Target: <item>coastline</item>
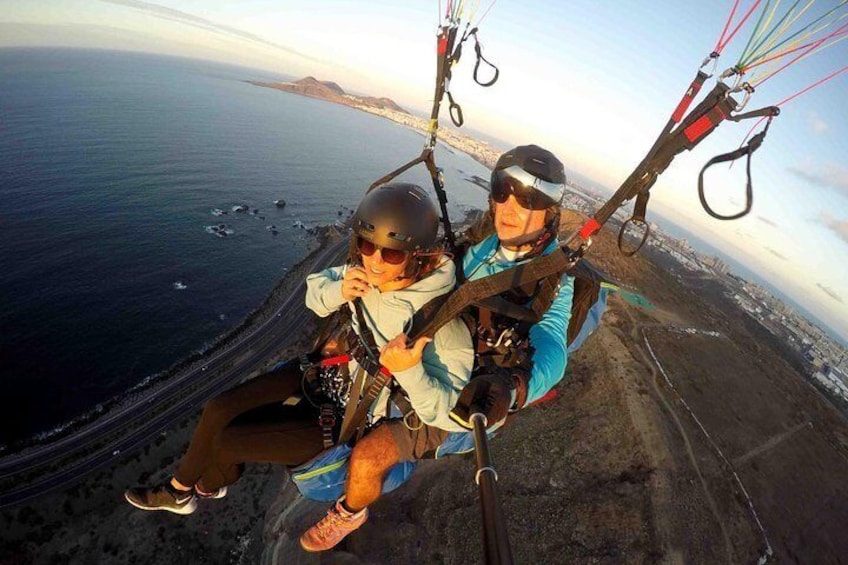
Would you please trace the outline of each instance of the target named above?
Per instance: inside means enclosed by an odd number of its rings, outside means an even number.
[[[429,132],[429,120],[415,116],[405,111],[400,111],[384,106],[378,106],[364,102],[357,97],[350,96],[343,98],[336,96],[314,94],[293,88],[297,83],[269,83],[257,81],[246,80],[246,82],[255,86],[274,89],[293,94],[303,96],[350,107],[391,121],[427,136]],[[468,155],[481,164],[489,169],[493,168],[501,152],[487,143],[448,128],[443,125],[439,128],[438,141],[450,147]]]
[[[144,395],[183,372],[188,372],[205,365],[208,359],[224,349],[235,341],[244,333],[266,321],[280,304],[306,276],[305,268],[317,254],[342,235],[334,225],[315,227],[315,238],[307,244],[307,254],[290,268],[284,268],[284,272],[259,305],[245,316],[237,325],[222,333],[199,349],[188,353],[160,372],[145,376],[142,380],[119,394],[72,419],[52,429],[37,433],[29,437],[7,445],[0,445],[0,458],[23,452],[31,448],[49,444],[77,432],[105,416],[112,410],[137,401],[138,397]]]

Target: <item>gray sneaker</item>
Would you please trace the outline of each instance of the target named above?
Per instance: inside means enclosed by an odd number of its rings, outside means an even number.
[[[185,515],[193,513],[197,506],[197,501],[193,490],[187,491],[182,491],[174,488],[168,483],[152,487],[137,487],[126,490],[124,494],[127,501],[134,506],[143,510],[163,510],[178,514]]]

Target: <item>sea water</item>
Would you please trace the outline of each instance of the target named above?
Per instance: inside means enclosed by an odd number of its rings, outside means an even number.
[[[420,133],[358,110],[249,84],[247,80],[290,80],[294,77],[207,62],[126,52],[42,49],[1,49],[0,54],[0,320],[0,445],[48,430],[91,409],[204,346],[232,328],[259,304],[288,268],[306,255],[315,238],[305,229],[346,218],[372,181],[419,154],[425,140]],[[445,171],[452,217],[460,217],[467,208],[484,206],[485,194],[469,180],[474,175],[488,177],[488,170],[465,154],[439,146],[435,160]],[[426,171],[420,166],[404,177],[433,190]],[[219,236],[219,223],[233,233]],[[248,212],[232,212],[237,205],[247,206]],[[285,209],[272,204],[284,198]]]

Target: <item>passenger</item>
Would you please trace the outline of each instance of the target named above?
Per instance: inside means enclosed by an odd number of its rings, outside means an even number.
[[[307,277],[307,306],[323,318],[341,309],[352,312],[343,327],[361,347],[379,348],[379,363],[390,371],[407,396],[414,411],[404,419],[390,419],[387,414],[387,391],[372,404],[371,427],[357,446],[380,447],[380,463],[421,457],[448,434],[437,427],[458,428],[447,415],[469,378],[473,363],[472,339],[465,325],[456,320],[437,332],[432,341],[424,337],[409,345],[404,333],[414,313],[431,300],[452,290],[455,284],[455,263],[437,246],[438,214],[428,195],[419,186],[393,182],[374,189],[365,196],[354,215],[354,264],[327,269]],[[319,413],[318,404],[330,405],[334,416],[340,416],[349,393],[334,387],[331,370],[313,386],[303,387],[304,376],[296,359],[230,390],[207,402],[188,449],[170,480],[157,486],[128,489],[124,497],[137,508],[187,514],[194,512],[198,499],[224,497],[229,486],[241,477],[244,462],[276,462],[292,467],[304,464],[327,447],[327,415]],[[348,500],[338,502],[333,511],[359,526],[365,520],[374,485],[361,479],[354,455]],[[355,374],[359,365],[353,361],[338,368]],[[341,418],[336,418],[333,433],[338,434]],[[380,492],[380,478],[376,478],[376,493]]]
[[[503,422],[507,415],[542,397],[563,379],[568,357],[567,337],[574,291],[574,279],[563,273],[554,285],[553,299],[539,321],[531,325],[495,312],[477,309],[477,342],[478,359],[472,379],[463,391],[451,417],[466,428],[470,428],[470,408],[475,405],[484,413],[490,428]],[[557,236],[566,180],[563,164],[554,154],[536,145],[518,146],[500,156],[491,176],[489,206],[494,232],[468,248],[463,255],[463,272],[466,279],[471,281],[486,277],[557,251],[559,244]],[[500,295],[508,301],[527,307],[540,298],[539,286],[535,284],[528,288],[517,288]]]

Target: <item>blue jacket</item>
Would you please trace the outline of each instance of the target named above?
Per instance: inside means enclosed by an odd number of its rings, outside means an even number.
[[[531,346],[533,347],[532,361],[533,365],[529,383],[527,400],[528,404],[542,397],[563,378],[567,363],[567,331],[570,318],[574,287],[573,278],[563,274],[557,294],[550,307],[538,322],[531,327],[529,334]],[[467,280],[474,280],[497,273],[522,263],[521,259],[513,261],[498,258],[499,241],[496,235],[492,235],[467,250],[463,258],[463,271]],[[557,250],[558,244],[555,238],[543,251],[543,256]]]

